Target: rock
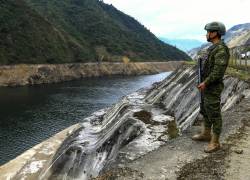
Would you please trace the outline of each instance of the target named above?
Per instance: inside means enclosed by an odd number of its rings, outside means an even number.
[[[101,66],[96,63],[88,63],[66,64],[48,64],[30,65],[26,64],[22,65],[10,65],[0,66],[0,86],[20,86],[38,84],[51,83],[55,83],[88,77],[92,77],[110,75],[130,75],[147,74],[151,74],[168,71],[173,71],[184,63],[181,61],[171,61],[167,62],[141,62],[129,63],[124,70],[124,63],[112,63],[106,62],[101,64]]]
[[[241,149],[234,149],[233,152],[235,152],[237,154],[243,154],[243,150]]]

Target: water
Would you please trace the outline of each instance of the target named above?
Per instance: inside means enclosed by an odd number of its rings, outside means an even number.
[[[86,79],[80,80],[57,84],[42,85],[31,87],[5,88],[0,88],[0,165],[14,158],[26,150],[65,128],[81,121],[95,111],[108,106],[118,101],[123,96],[131,93],[143,87],[148,86],[156,81],[160,81],[167,77],[170,73],[168,72],[154,75],[132,76],[119,76],[96,78]]]

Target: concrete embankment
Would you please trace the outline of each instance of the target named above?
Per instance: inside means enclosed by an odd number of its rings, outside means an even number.
[[[140,90],[124,98],[119,102],[110,108],[98,111],[86,119],[86,121],[81,127],[77,125],[73,133],[61,134],[62,140],[52,149],[48,150],[58,138],[51,139],[49,144],[40,145],[39,148],[31,149],[32,155],[25,158],[18,158],[0,167],[0,179],[71,179],[80,175],[88,173],[92,175],[90,169],[86,172],[82,167],[90,167],[91,162],[96,162],[94,168],[97,169],[110,159],[103,160],[107,156],[101,151],[107,147],[107,151],[114,157],[114,152],[118,151],[116,162],[102,171],[96,179],[210,179],[222,179],[233,172],[238,169],[244,169],[231,164],[231,170],[227,170],[227,164],[224,163],[227,157],[232,141],[231,137],[240,133],[243,127],[249,124],[250,116],[249,105],[250,101],[250,84],[233,77],[225,76],[224,80],[225,88],[222,94],[223,129],[222,138],[223,145],[221,150],[214,154],[210,155],[206,154],[203,150],[207,143],[199,143],[191,141],[191,136],[199,130],[199,124],[196,120],[199,110],[198,100],[199,96],[197,88],[195,87],[197,78],[195,68],[189,67],[184,67],[171,74],[168,78],[145,89]],[[171,124],[174,120],[178,128],[177,136],[170,136]],[[99,148],[92,151],[89,149],[97,143],[104,142]],[[98,132],[101,132],[102,141],[98,141],[95,135],[99,136]],[[247,147],[243,148],[243,155],[248,156]],[[111,139],[105,136],[111,132],[117,132],[112,134]],[[15,162],[19,162],[18,168],[13,169]],[[246,167],[243,172],[248,176],[248,172]],[[238,157],[234,157],[229,160],[232,162]],[[128,122],[124,127],[122,122]],[[234,152],[241,152],[239,148]],[[216,159],[217,155],[223,159]],[[116,145],[125,145],[120,148]],[[88,151],[83,151],[86,146]],[[63,143],[61,141],[68,137]],[[91,176],[84,176],[90,179]],[[123,139],[127,141],[117,141]],[[99,153],[104,156],[98,156]]]
[[[5,66],[0,66],[0,86],[18,86],[38,84],[49,83],[54,83],[73,80],[88,77],[95,77],[111,75],[134,75],[149,74],[153,74],[166,71],[172,71],[184,63],[181,61],[170,61],[168,62],[141,62],[119,63],[103,63],[99,64],[95,63],[86,63],[64,64],[51,64],[29,65],[25,64]]]

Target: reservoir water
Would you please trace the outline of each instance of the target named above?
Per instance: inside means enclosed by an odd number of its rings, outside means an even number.
[[[0,165],[1,165],[21,154],[26,150],[48,138],[58,132],[68,127],[81,121],[95,111],[107,107],[116,102],[123,96],[131,93],[143,87],[149,86],[153,83],[162,80],[168,76],[170,72],[153,75],[129,76],[118,76],[94,78],[88,78],[80,80],[56,84],[39,85],[30,87],[29,86],[13,88],[0,88]]]

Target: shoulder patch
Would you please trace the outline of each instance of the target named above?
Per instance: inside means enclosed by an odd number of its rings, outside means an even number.
[[[220,65],[227,65],[228,61],[228,56],[225,48],[221,48],[223,49],[218,49],[218,50],[214,56],[215,60],[215,64]]]

